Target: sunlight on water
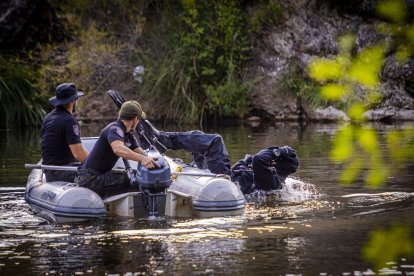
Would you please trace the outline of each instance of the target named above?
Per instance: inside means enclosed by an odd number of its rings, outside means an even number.
[[[190,220],[183,222],[177,222],[172,225],[174,227],[186,227],[203,226],[207,226],[228,225],[236,225],[238,224],[245,223],[247,219],[242,216],[234,217],[221,217],[202,219]]]
[[[230,217],[226,218],[218,218],[198,219],[188,220],[184,222],[171,223],[171,228],[165,229],[143,229],[129,230],[113,231],[112,234],[130,239],[141,239],[139,238],[162,240],[167,240],[171,242],[208,241],[210,239],[240,239],[245,237],[240,229],[239,225],[247,221],[242,217]]]
[[[341,197],[348,199],[348,205],[355,208],[358,207],[373,207],[388,204],[400,202],[407,200],[414,199],[414,193],[400,192],[384,192],[382,193],[360,193],[345,195]]]

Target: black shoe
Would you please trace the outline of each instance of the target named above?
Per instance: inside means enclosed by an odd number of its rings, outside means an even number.
[[[168,136],[162,131],[160,131],[154,127],[151,122],[145,119],[141,119],[143,120],[140,120],[141,129],[141,136],[145,136],[144,139],[149,141],[147,141],[147,143],[149,142],[149,145],[154,145],[160,153],[163,153],[168,150],[172,148],[172,143]]]

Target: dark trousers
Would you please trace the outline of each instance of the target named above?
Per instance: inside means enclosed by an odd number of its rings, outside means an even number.
[[[208,169],[213,173],[230,175],[230,163],[227,150],[222,137],[218,134],[207,134],[201,131],[175,132],[164,132],[160,131],[158,137],[160,142],[163,143],[166,148],[174,150],[185,150],[192,153],[193,160],[193,164],[202,169]]]
[[[69,182],[73,183],[77,174],[77,172],[75,171],[70,171],[52,170],[43,170],[44,174],[45,174],[46,180],[47,182],[60,181]],[[78,163],[71,163],[62,165],[60,166],[75,166],[80,164]]]
[[[126,171],[114,171],[112,170],[102,174],[98,172],[91,169],[79,169],[78,174],[76,181],[79,185],[79,186],[87,188],[95,192],[100,196],[104,198],[118,194],[134,191],[138,191],[140,189],[136,186],[132,186],[128,177]]]
[[[169,132],[159,131],[147,120],[141,120],[137,128],[137,133],[139,137],[141,147],[148,148],[152,143],[163,154],[167,149],[176,150],[184,150],[192,153],[193,159],[193,164],[202,169],[208,169],[213,173],[231,175],[230,162],[228,158],[228,153],[222,137],[218,134],[209,134],[198,130],[183,132]]]

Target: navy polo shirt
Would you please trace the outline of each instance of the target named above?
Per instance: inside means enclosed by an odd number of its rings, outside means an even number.
[[[101,132],[99,137],[94,146],[92,150],[85,161],[82,167],[84,169],[92,169],[101,173],[104,173],[111,170],[114,166],[119,158],[112,150],[111,143],[117,140],[123,141],[126,146],[132,150],[134,150],[139,147],[138,143],[132,133],[128,133],[126,128],[122,121],[118,119],[117,121],[111,123],[104,128]]]
[[[48,165],[62,165],[77,161],[74,157],[69,147],[69,145],[81,143],[80,134],[80,128],[78,123],[74,117],[64,108],[59,106],[52,111],[45,117],[41,130],[41,147],[42,163]]]

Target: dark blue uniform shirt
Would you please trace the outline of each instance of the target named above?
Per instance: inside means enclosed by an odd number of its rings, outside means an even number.
[[[127,133],[127,129],[121,120],[116,120],[118,121],[113,122],[108,125],[102,130],[98,139],[92,150],[85,161],[82,167],[84,169],[92,169],[101,173],[104,173],[112,169],[119,158],[112,150],[111,143],[117,140],[123,141],[126,146],[132,150],[138,149],[138,144],[132,133]]]
[[[69,145],[81,143],[80,136],[80,130],[79,125],[75,118],[68,111],[62,107],[59,106],[48,114],[43,122],[41,130],[41,145],[42,163],[48,165],[62,165],[77,161],[74,157],[69,147]]]

